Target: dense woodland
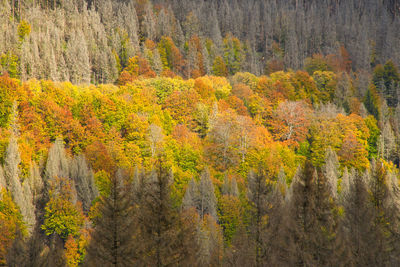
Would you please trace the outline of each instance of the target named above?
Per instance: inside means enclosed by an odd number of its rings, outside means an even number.
[[[400,71],[400,35],[399,4],[395,1],[326,0],[322,1],[224,0],[113,1],[109,0],[0,0],[0,266],[341,266],[400,266]]]

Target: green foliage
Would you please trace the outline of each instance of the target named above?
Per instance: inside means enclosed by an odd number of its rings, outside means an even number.
[[[65,240],[71,235],[75,237],[78,235],[84,222],[84,218],[81,207],[73,204],[73,190],[69,181],[65,178],[58,178],[53,182],[52,189],[50,192],[50,199],[45,208],[44,222],[40,229],[45,231],[46,235],[51,235],[55,233]]]
[[[318,89],[320,92],[320,100],[322,100],[322,102],[327,102],[332,101],[334,96],[337,80],[335,73],[328,71],[314,71],[312,76]]]
[[[95,182],[101,196],[108,196],[110,193],[110,185],[111,187],[110,175],[105,170],[101,170],[101,171],[96,172],[94,176]]]
[[[167,78],[163,77],[157,77],[159,78],[150,79],[146,81],[147,84],[151,86],[155,89],[159,104],[163,104],[165,100],[172,92],[176,90],[179,91],[183,91],[191,89],[194,86],[193,81],[186,81],[178,79]]]
[[[376,90],[376,88],[374,85],[370,85],[364,99],[364,103],[365,107],[369,113],[373,115],[376,119],[379,119],[380,115],[380,98]]]
[[[305,70],[311,75],[316,71],[330,71],[333,69],[329,65],[325,58],[320,54],[314,54],[311,58],[309,57],[305,59],[304,66]]]
[[[398,99],[397,94],[397,88],[400,82],[400,74],[396,66],[391,59],[386,62],[384,66],[380,65],[377,65],[374,70],[373,75],[372,81],[376,88],[379,93],[385,97],[389,106],[393,107],[397,106]]]
[[[224,52],[224,56],[223,56],[225,63],[226,61],[226,66],[230,74],[232,75],[239,71],[240,71],[241,68],[245,58],[244,51],[243,47],[240,41],[236,38],[230,35],[228,35],[224,38],[223,42],[224,46],[223,48]],[[222,70],[221,68],[218,73],[221,74]],[[216,74],[214,75],[221,76],[225,76]],[[219,67],[220,68],[223,66]]]
[[[217,56],[214,61],[212,69],[213,69],[213,74],[216,76],[222,76],[226,77],[228,74],[228,70],[226,65],[222,57],[221,56]]]
[[[232,240],[239,228],[242,221],[242,210],[240,200],[236,197],[229,195],[223,195],[219,200],[218,213],[219,223],[223,231],[225,244],[228,246],[231,244]]]
[[[376,158],[378,150],[377,149],[377,144],[378,138],[380,134],[380,130],[377,124],[377,121],[374,116],[370,115],[364,120],[369,130],[370,135],[368,139],[368,153],[369,158]]]
[[[4,76],[0,76],[0,127],[6,127],[8,124],[10,117],[14,100],[15,100],[15,90],[18,86],[17,82],[15,80],[11,79],[6,75],[2,75]]]
[[[31,31],[31,26],[27,21],[23,20],[21,20],[18,26],[17,32],[21,42],[22,41],[25,39],[25,37],[29,35]]]
[[[1,67],[0,70],[0,74],[4,74],[6,71],[10,76],[12,78],[19,78],[20,74],[20,61],[19,57],[15,54],[13,52],[9,51],[9,52],[1,54],[0,57],[0,63]]]

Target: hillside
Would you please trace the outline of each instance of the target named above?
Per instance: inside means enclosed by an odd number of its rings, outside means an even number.
[[[399,185],[400,141],[400,90],[399,55],[398,6],[394,1],[147,1],[76,0],[72,1],[0,1],[0,241],[0,266],[324,266],[400,266],[400,189]]]

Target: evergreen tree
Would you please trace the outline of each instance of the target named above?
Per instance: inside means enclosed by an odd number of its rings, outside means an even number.
[[[269,209],[267,211],[267,219],[266,224],[261,236],[263,245],[265,248],[265,254],[266,262],[274,266],[280,266],[282,263],[282,258],[284,258],[287,253],[290,253],[287,248],[287,241],[283,232],[285,227],[282,227],[282,222],[285,218],[285,196],[288,190],[286,182],[286,176],[284,172],[283,168],[281,168],[276,183],[268,194]]]
[[[49,149],[48,156],[44,173],[44,180],[46,191],[49,187],[49,182],[57,177],[62,177],[66,178],[69,177],[70,167],[69,160],[65,152],[64,147],[63,141],[61,138],[57,138],[51,148]]]
[[[329,189],[330,195],[335,198],[337,198],[337,185],[339,177],[339,162],[336,153],[329,147],[326,152],[325,159],[325,164],[322,169],[322,172],[326,180],[327,185]]]
[[[62,240],[58,235],[52,235],[51,238],[49,247],[46,256],[45,254],[45,258],[43,266],[66,267],[66,261],[64,253],[63,241]]]
[[[256,266],[262,266],[266,264],[266,249],[262,239],[262,235],[265,230],[265,224],[267,216],[269,209],[269,204],[268,195],[271,191],[272,187],[271,188],[270,182],[265,169],[260,168],[257,173],[250,171],[248,177],[247,196],[250,204],[252,208],[252,218],[250,228],[251,236],[254,241],[256,254]]]
[[[289,241],[287,248],[290,252],[283,260],[288,266],[325,266],[329,263],[334,252],[335,230],[335,222],[333,212],[333,207],[327,184],[326,179],[323,175],[319,175],[310,162],[307,161],[303,170],[299,170],[293,179],[290,191],[290,200],[287,208],[285,217],[287,222],[285,232],[284,230],[285,239]]]
[[[97,189],[94,180],[94,175],[92,171],[89,167],[84,156],[85,155],[79,155],[75,156],[71,163],[70,176],[75,182],[76,189],[78,198],[82,203],[83,211],[88,212],[91,206],[92,202],[98,195]]]
[[[7,266],[14,267],[22,267],[29,266],[29,260],[28,248],[26,242],[20,229],[17,226],[17,228],[14,240],[12,245],[9,249],[7,256]]]
[[[399,235],[399,225],[398,208],[397,204],[398,200],[396,190],[397,181],[393,182],[391,175],[385,167],[383,161],[371,161],[371,169],[369,187],[371,194],[371,199],[373,207],[373,225],[372,225],[374,241],[374,247],[370,254],[374,256],[372,263],[379,264],[389,265],[395,262],[399,263],[397,247],[396,243],[400,242]]]
[[[173,206],[171,195],[171,188],[172,174],[163,165],[161,159],[159,159],[153,171],[148,175],[141,190],[143,190],[139,203],[138,224],[140,228],[140,239],[141,253],[139,259],[138,265],[159,266],[182,265],[186,265],[192,256],[190,252],[192,248],[187,245],[190,238],[193,238],[193,226],[185,225],[181,217],[177,211]]]
[[[106,196],[101,196],[99,207],[99,216],[94,219],[94,231],[91,236],[91,240],[87,248],[87,252],[84,263],[85,266],[132,266],[136,264],[138,254],[137,249],[140,243],[136,243],[135,237],[137,233],[137,223],[135,218],[132,194],[131,185],[126,174],[119,169],[111,179],[110,188],[110,194]]]
[[[213,219],[217,219],[217,212],[216,210],[217,206],[217,202],[214,191],[214,186],[211,179],[208,167],[200,174],[200,180],[197,184],[194,179],[190,181],[183,200],[183,207],[186,208],[195,207],[199,214],[201,219],[207,214],[209,214],[215,218]]]
[[[348,237],[352,261],[355,266],[374,266],[375,255],[372,253],[375,249],[375,245],[373,226],[374,222],[373,213],[373,208],[369,200],[368,188],[366,182],[366,176],[355,173],[351,176],[350,189],[348,194],[344,195],[345,221],[345,226],[343,230]]]

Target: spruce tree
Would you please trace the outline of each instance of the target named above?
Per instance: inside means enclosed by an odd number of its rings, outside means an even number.
[[[351,176],[350,189],[348,194],[344,195],[345,221],[343,230],[348,237],[349,245],[349,249],[351,253],[351,260],[355,266],[374,266],[373,261],[374,263],[375,254],[371,252],[375,251],[375,245],[373,225],[374,225],[373,207],[371,203],[365,176],[355,172],[351,172]]]
[[[69,160],[65,152],[64,147],[63,141],[61,138],[57,138],[51,148],[49,149],[48,156],[44,173],[44,177],[45,187],[48,191],[49,185],[49,181],[57,177],[62,177],[66,178],[69,177],[70,167]]]
[[[134,207],[132,204],[132,195],[131,185],[126,174],[119,169],[111,179],[110,188],[110,195],[100,197],[99,212],[99,216],[94,219],[94,231],[91,236],[91,240],[87,248],[87,252],[84,264],[86,266],[132,266],[136,264],[137,251],[136,250],[137,245],[135,237],[137,226],[134,214]]]
[[[256,173],[251,170],[248,176],[247,196],[252,209],[252,216],[250,228],[251,236],[254,241],[255,249],[256,253],[256,266],[262,266],[266,264],[266,249],[262,239],[263,232],[265,231],[265,222],[269,210],[269,206],[268,195],[271,191],[272,187],[271,188],[270,182],[265,169],[261,168]]]
[[[153,171],[147,175],[146,180],[141,188],[142,192],[139,201],[138,224],[140,228],[140,241],[141,250],[138,265],[153,266],[187,265],[187,260],[191,258],[190,252],[191,248],[187,246],[189,238],[193,238],[193,226],[189,227],[185,225],[177,210],[173,206],[171,195],[171,189],[172,175],[164,165],[161,159],[159,159]]]
[[[310,162],[306,162],[304,169],[298,168],[288,192],[288,202],[285,211],[283,238],[287,243],[286,247],[289,252],[282,260],[282,264],[285,266],[318,266],[317,261],[315,257],[317,237],[316,234],[320,230],[317,219],[316,186],[317,174]]]
[[[284,229],[282,226],[282,221],[286,218],[284,217],[285,203],[285,195],[287,192],[286,176],[282,167],[278,175],[278,178],[272,189],[268,194],[268,202],[269,208],[267,211],[267,221],[264,229],[261,236],[263,245],[265,248],[265,262],[274,266],[278,266],[282,264],[282,259],[287,253],[291,253],[286,249],[287,241],[283,238],[285,237],[283,233]]]
[[[200,174],[200,180],[201,181],[197,182],[193,179],[190,181],[183,200],[183,207],[186,208],[195,207],[199,214],[201,219],[207,214],[209,214],[215,218],[213,219],[217,219],[217,201],[215,196],[214,187],[210,175],[208,168],[207,168]]]
[[[94,180],[94,175],[92,171],[89,167],[84,156],[85,155],[79,155],[75,156],[71,163],[70,173],[70,177],[74,180],[76,188],[78,198],[82,203],[83,211],[88,212],[91,206],[93,200],[98,196],[98,192]]]
[[[374,216],[373,227],[374,247],[370,254],[374,256],[373,263],[378,264],[390,265],[394,263],[399,263],[398,252],[398,243],[400,242],[399,227],[399,215],[398,217],[399,208],[398,204],[399,200],[397,181],[393,181],[393,174],[391,174],[385,166],[383,160],[371,162],[370,185],[369,190],[371,193],[371,199],[373,207],[372,211]]]
[[[29,262],[28,252],[28,248],[26,242],[20,229],[17,226],[15,237],[11,247],[9,249],[7,256],[7,266],[12,267],[23,267],[28,266]]]
[[[50,245],[44,260],[44,266],[65,267],[66,265],[66,261],[64,253],[63,241],[62,240],[58,235],[55,234],[51,236]]]
[[[4,176],[4,172],[2,167],[0,163],[0,191],[2,187],[3,188],[7,188],[7,183]]]

